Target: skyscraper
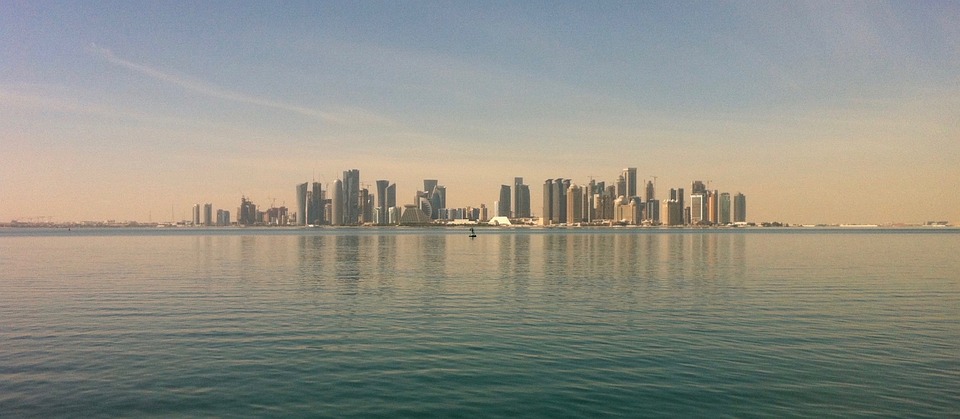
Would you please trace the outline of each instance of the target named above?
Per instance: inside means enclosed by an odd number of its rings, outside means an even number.
[[[359,204],[360,218],[358,222],[360,224],[364,224],[373,222],[373,216],[374,198],[366,187],[359,190]]]
[[[725,192],[719,194],[719,214],[718,223],[723,225],[731,223],[731,198],[729,193]]]
[[[218,209],[217,212],[217,226],[229,226],[231,222],[230,221],[230,212],[226,210]]]
[[[257,209],[255,204],[254,204],[244,196],[241,199],[241,203],[238,212],[238,217],[237,219],[238,225],[253,225],[257,223]]]
[[[660,211],[661,207],[660,200],[652,199],[645,202],[645,219],[651,223],[655,225],[660,224],[661,220],[661,216]]]
[[[360,179],[360,174],[358,169],[352,169],[343,172],[343,179],[342,183],[343,189],[343,211],[344,217],[343,221],[344,225],[354,225],[359,224],[361,220]]]
[[[679,202],[673,199],[672,199],[664,203],[664,209],[666,213],[666,224],[671,226],[682,225],[683,223],[683,219],[682,210],[679,206]]]
[[[625,171],[619,175],[616,182],[616,197],[625,197],[629,196],[627,189],[627,183],[625,175]]]
[[[591,213],[592,211],[592,205],[591,198],[593,196],[588,186],[580,187],[580,206],[581,218],[582,222],[592,222],[592,217]]]
[[[440,185],[436,185],[432,191],[429,196],[430,202],[433,209],[433,213],[429,215],[431,215],[432,219],[439,219],[441,210],[446,208],[446,190],[445,186]]]
[[[317,182],[313,182],[312,189],[308,203],[307,214],[307,224],[319,225],[323,224],[324,218],[324,193],[321,186],[321,183]]]
[[[612,220],[616,218],[615,211],[615,205],[617,201],[617,197],[616,190],[614,185],[610,185],[605,187],[602,200],[603,215],[602,218],[605,219]]]
[[[690,223],[695,225],[707,221],[705,216],[706,210],[706,196],[702,193],[695,193],[691,195],[691,208]]]
[[[733,204],[734,222],[746,222],[746,200],[745,196],[741,193],[737,193],[734,197]]]
[[[331,225],[339,226],[344,224],[345,216],[344,212],[346,207],[344,201],[344,195],[343,182],[339,179],[334,181],[333,187],[331,190]]]
[[[423,191],[427,193],[428,195],[431,194],[438,184],[438,180],[434,179],[426,179],[422,182],[424,182],[424,187]]]
[[[387,188],[387,196],[386,205],[388,209],[393,207],[397,207],[396,196],[396,184],[392,182]]]
[[[553,179],[548,179],[544,181],[543,188],[542,199],[543,201],[542,206],[541,223],[544,225],[548,225],[552,223],[553,217],[552,206],[554,189],[553,187]]]
[[[649,202],[650,201],[655,199],[655,187],[652,181],[648,181],[646,185],[645,198],[645,200]]]
[[[629,197],[638,196],[637,193],[638,189],[637,184],[637,168],[633,167],[629,167],[624,169],[622,175],[624,179],[625,183],[625,195],[623,196]]]
[[[596,196],[597,185],[595,180],[591,178],[586,187],[584,188],[585,200],[584,204],[587,208],[584,214],[585,221],[591,222],[597,218],[596,214],[597,194]]]
[[[514,208],[513,216],[517,218],[527,218],[531,216],[530,211],[530,191],[528,185],[523,184],[523,177],[515,177],[513,194],[514,198],[513,206]]]
[[[193,208],[192,225],[197,226],[201,224],[201,213],[200,204],[195,204]]]
[[[424,179],[424,190],[418,192],[416,197],[417,205],[421,207],[428,216],[435,220],[440,218],[440,211],[446,208],[446,188],[438,183],[437,179]],[[423,204],[419,202],[421,198],[427,201],[430,207],[430,211],[423,209]]]
[[[501,216],[510,217],[511,215],[510,209],[511,205],[511,193],[509,185],[501,185],[498,204],[497,212],[497,216]]]
[[[706,186],[703,182],[698,180],[699,181],[693,181],[692,183],[691,190],[691,194],[705,194],[707,191]]]
[[[582,203],[583,195],[580,187],[576,185],[572,185],[568,187],[566,195],[566,214],[567,216],[565,222],[569,225],[571,225],[582,222],[583,218],[582,209]]]
[[[296,198],[297,202],[296,213],[296,225],[302,226],[307,224],[308,214],[307,193],[308,183],[305,182],[296,186]]]
[[[387,210],[389,207],[387,203],[388,195],[387,190],[390,184],[388,180],[376,180],[377,190],[376,196],[377,202],[377,210],[376,212],[377,218],[375,222],[382,225],[387,223],[388,214]]]
[[[419,209],[425,214],[427,214],[427,217],[432,219],[430,214],[434,213],[434,209],[432,204],[430,200],[425,196],[420,196],[418,204]]]
[[[677,200],[679,208],[681,215],[681,225],[687,223],[689,217],[686,216],[687,212],[685,205],[685,197],[683,188],[678,188],[677,196]]]
[[[206,202],[203,209],[203,226],[213,226],[213,215],[212,204]]]
[[[707,191],[707,210],[706,217],[710,224],[718,224],[719,204],[719,200],[718,202],[719,195],[718,191],[714,190],[715,191]]]
[[[566,219],[566,192],[570,184],[570,180],[566,179],[556,178],[553,183],[552,204],[551,202],[552,212],[552,222],[555,224],[565,223]]]

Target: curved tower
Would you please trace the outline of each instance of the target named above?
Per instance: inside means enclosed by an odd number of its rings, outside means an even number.
[[[296,191],[297,206],[296,211],[296,224],[300,226],[306,225],[308,217],[307,210],[307,191],[308,183],[297,184]]]
[[[331,192],[330,190],[331,198],[331,208],[332,206],[331,215],[331,225],[338,226],[343,224],[344,216],[344,205],[345,205],[343,197],[343,182],[338,178],[334,183]]]

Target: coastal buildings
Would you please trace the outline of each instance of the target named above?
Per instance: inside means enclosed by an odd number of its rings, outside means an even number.
[[[706,217],[707,208],[706,207],[706,196],[705,192],[695,193],[691,194],[690,218],[689,223],[690,224],[696,225],[707,222]]]
[[[360,182],[360,173],[358,169],[351,169],[343,172],[342,189],[342,218],[341,225],[355,225],[359,224],[361,219]]]
[[[733,211],[734,215],[733,220],[735,223],[739,223],[746,222],[746,198],[743,194],[738,192],[734,197],[733,206]]]
[[[257,206],[244,196],[241,199],[241,203],[238,212],[238,217],[237,221],[238,225],[253,225],[257,224]]]
[[[305,182],[297,185],[296,190],[296,225],[302,226],[307,224],[307,193],[308,183]]]
[[[226,210],[218,209],[217,212],[217,220],[216,225],[221,227],[226,226],[231,226],[230,212]]]
[[[566,213],[567,217],[565,222],[569,225],[571,225],[584,222],[583,211],[583,201],[582,189],[577,185],[570,185],[567,190],[567,198],[566,202],[567,208]]]
[[[205,226],[213,226],[213,213],[212,204],[206,203],[203,207],[203,215],[202,224]]]
[[[387,180],[376,180],[377,188],[377,206],[375,210],[374,219],[378,225],[396,224],[398,217],[390,217],[391,210],[397,208],[396,199],[396,185]],[[390,221],[392,218],[396,221]]]
[[[724,192],[719,195],[719,224],[727,224],[731,223],[731,198],[729,193]]]
[[[276,198],[272,198],[271,208],[260,211],[246,196],[242,197],[235,224],[241,226],[258,225],[334,226],[420,224],[424,213],[431,223],[450,224],[485,222],[495,217],[508,217],[512,225],[579,226],[587,225],[688,226],[719,226],[746,223],[746,198],[741,192],[735,195],[710,188],[710,182],[696,180],[691,183],[690,195],[686,196],[683,188],[669,188],[669,195],[659,199],[654,181],[636,179],[637,168],[627,167],[616,174],[616,182],[611,183],[591,177],[586,183],[577,183],[569,178],[559,177],[543,180],[540,213],[535,215],[530,208],[530,190],[521,177],[514,177],[512,184],[501,184],[491,211],[482,203],[477,206],[447,207],[447,188],[436,179],[423,179],[423,190],[417,190],[412,202],[397,205],[397,184],[385,179],[375,180],[375,189],[361,182],[359,169],[344,170],[342,177],[325,186],[318,181],[295,184],[295,207],[289,215],[285,207],[276,207]],[[213,210],[212,204],[195,204],[193,210],[192,226],[231,225],[230,211]],[[405,216],[409,204],[418,210]]]
[[[501,185],[499,196],[499,200],[496,205],[497,209],[497,216],[511,217],[511,210],[510,212],[511,205],[511,189],[509,185]]]
[[[308,201],[307,216],[307,224],[314,225],[320,225],[324,223],[326,201],[322,187],[319,182],[313,182]]]
[[[435,220],[440,219],[441,210],[446,209],[446,187],[439,184],[438,180],[432,179],[424,179],[424,189],[417,192],[417,199],[420,207],[431,219]]]
[[[552,206],[553,198],[552,199],[553,191],[553,179],[546,179],[542,187],[542,202],[541,225],[549,225],[552,220],[553,214],[553,204]]]
[[[529,186],[523,183],[523,177],[514,177],[514,189],[513,194],[514,198],[513,209],[513,216],[516,218],[531,218],[530,197],[530,191]]]
[[[633,167],[629,167],[624,169],[622,175],[624,179],[625,185],[625,193],[622,193],[623,196],[628,197],[632,197],[637,196],[637,168]]]
[[[344,215],[345,207],[344,200],[343,183],[340,179],[336,179],[330,191],[331,195],[331,225],[336,226],[344,225]]]
[[[736,215],[736,200],[731,201],[731,193],[708,189],[708,183],[697,180],[692,182],[690,198],[685,198],[683,188],[670,188],[669,199],[662,201],[657,198],[654,181],[646,181],[642,197],[636,194],[635,168],[626,168],[620,172],[614,185],[608,186],[591,178],[586,186],[573,185],[569,179],[559,178],[545,180],[543,186],[543,207],[541,219],[541,225],[615,225],[680,226],[684,225],[701,226],[715,226],[746,222],[745,197],[741,198],[741,206],[744,210],[743,214]],[[567,205],[557,205],[562,202]]]

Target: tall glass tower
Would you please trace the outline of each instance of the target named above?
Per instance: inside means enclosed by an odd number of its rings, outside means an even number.
[[[625,196],[629,198],[630,197],[638,196],[637,193],[638,190],[637,185],[637,168],[633,167],[629,167],[624,169],[622,175],[624,179],[625,183]]]
[[[343,198],[344,218],[343,223],[346,225],[355,225],[360,223],[361,217],[360,189],[360,174],[358,169],[352,169],[343,172]]]

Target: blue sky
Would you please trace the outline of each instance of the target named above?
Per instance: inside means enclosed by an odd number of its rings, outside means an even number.
[[[583,184],[591,178],[612,182],[623,167],[638,167],[641,179],[657,176],[658,196],[699,179],[722,191],[746,193],[751,219],[796,222],[916,222],[945,219],[960,222],[960,48],[960,5],[954,2],[647,2],[589,4],[584,2],[42,2],[2,1],[0,21],[0,220],[44,215],[61,220],[137,219],[158,221],[187,217],[194,202],[234,210],[244,193],[262,205],[292,203],[295,183],[312,180],[331,182],[347,169],[360,168],[363,184],[384,178],[397,182],[400,202],[408,202],[426,177],[447,185],[449,206],[492,206],[501,185],[524,176],[538,202],[542,179],[564,177]]]

